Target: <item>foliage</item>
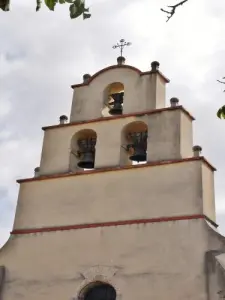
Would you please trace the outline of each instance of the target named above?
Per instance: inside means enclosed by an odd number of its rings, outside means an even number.
[[[69,8],[70,14],[71,19],[74,19],[82,15],[83,15],[83,19],[86,19],[91,17],[91,14],[89,14],[89,8],[86,8],[85,5],[85,0],[44,0],[45,5],[52,11],[54,11],[56,5],[59,4],[69,4]],[[0,0],[0,8],[4,11],[9,11],[10,7],[10,0]],[[42,3],[42,0],[36,0],[36,11],[39,11],[41,7]]]
[[[10,0],[0,0],[0,8],[4,11],[9,11],[10,4]]]
[[[218,110],[217,114],[218,118],[220,118],[221,120],[221,118],[225,119],[225,105],[223,106]]]
[[[217,117],[221,119],[225,119],[225,105],[221,107],[217,112]],[[225,84],[225,82],[223,81],[218,80],[216,80],[220,83]],[[223,80],[225,79],[225,77],[223,77]],[[224,91],[225,93],[225,90]]]

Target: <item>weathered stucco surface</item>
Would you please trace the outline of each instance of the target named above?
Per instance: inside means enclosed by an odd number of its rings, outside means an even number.
[[[117,300],[139,299],[146,300],[216,300],[225,291],[224,272],[224,260],[225,242],[223,237],[210,225],[204,220],[204,215],[216,222],[213,174],[212,168],[202,159],[186,160],[175,163],[172,161],[192,157],[192,120],[182,108],[177,108],[146,115],[75,125],[53,128],[45,130],[39,176],[63,173],[74,173],[72,176],[21,182],[14,225],[14,230],[27,229],[126,220],[194,216],[198,215],[202,219],[181,220],[151,223],[92,228],[25,234],[12,234],[9,240],[0,251],[0,273],[0,282],[1,300],[75,300],[82,300],[79,293],[90,283],[96,281],[109,282],[117,291]],[[81,121],[100,117],[105,99],[107,86],[113,82],[121,82],[124,86],[124,113],[132,113],[165,107],[165,83],[158,73],[141,75],[132,69],[120,67],[100,74],[88,85],[75,87],[71,113],[71,121]],[[121,146],[125,144],[124,132],[128,125],[137,129],[146,125],[148,132],[147,161],[152,162],[169,160],[171,162],[163,165],[148,165],[136,168],[95,173],[77,174],[77,166],[78,159],[71,154],[71,148],[74,143],[74,137],[83,130],[92,130],[97,136],[95,168],[110,167],[122,167],[128,164],[128,154]]]
[[[165,297],[170,300],[190,299],[197,300],[207,300],[207,294],[205,266],[205,252],[210,249],[207,238],[208,234],[207,226],[204,220],[185,220],[181,221],[142,225],[129,225],[125,226],[65,231],[15,237],[7,243],[0,253],[0,263],[7,266],[7,276],[3,291],[3,300],[22,299],[26,300],[71,299],[78,296],[80,289],[89,282],[81,275],[91,267],[98,265],[112,267],[117,269],[116,274],[108,280],[117,290],[122,300],[135,299],[139,297],[145,300],[153,298],[159,300]],[[96,277],[103,274],[97,272]],[[219,241],[214,246],[219,247]]]
[[[193,144],[192,139],[192,120],[184,113],[182,109],[177,109],[160,112],[149,116],[146,115],[138,117],[129,117],[120,119],[108,120],[101,122],[97,122],[56,128],[50,129],[45,131],[41,159],[40,170],[40,174],[50,174],[67,172],[76,166],[77,161],[73,154],[71,158],[71,143],[73,136],[83,130],[93,130],[97,135],[95,165],[96,168],[108,166],[118,166],[127,164],[122,158],[122,152],[124,152],[122,140],[123,129],[128,125],[134,122],[138,123],[142,122],[148,127],[148,138],[147,161],[157,161],[169,159],[175,159],[191,157]],[[184,141],[184,132],[186,137]]]
[[[22,183],[19,194],[19,198],[14,227],[18,229],[21,228],[29,228],[49,226],[54,226],[123,220],[163,217],[197,214],[203,214],[203,193],[206,186],[202,186],[201,181],[203,170],[201,161],[186,162],[159,166],[137,168],[125,170],[74,176],[70,177]],[[212,195],[211,201],[214,201],[214,196]],[[213,171],[207,169],[208,173]]]
[[[88,85],[78,87],[74,88],[74,92],[71,111],[70,122],[87,120],[101,117],[104,103],[107,99],[107,95],[106,90],[109,85],[115,82],[121,82],[124,86],[124,103],[123,108],[124,114],[165,107],[165,82],[158,73],[140,76],[139,72],[126,68],[121,67],[109,70],[99,75]]]

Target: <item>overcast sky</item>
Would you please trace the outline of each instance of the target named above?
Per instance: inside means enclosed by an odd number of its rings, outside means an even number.
[[[88,0],[93,18],[84,21],[80,19],[71,20],[68,15],[68,6],[59,6],[54,13],[44,8],[39,12],[35,12],[35,0],[12,0],[12,10],[8,13],[0,12],[0,180],[0,245],[6,241],[12,227],[17,199],[18,186],[15,179],[33,176],[33,169],[39,165],[43,134],[41,127],[58,123],[59,116],[63,114],[69,115],[72,97],[70,85],[82,82],[82,76],[86,73],[93,74],[100,69],[116,63],[118,51],[111,48],[122,37],[133,44],[125,50],[126,62],[144,71],[148,71],[153,60],[160,61],[160,69],[171,81],[167,89],[167,104],[172,96],[180,98],[180,103],[197,118],[194,124],[194,143],[202,146],[204,155],[217,169],[215,176],[217,219],[221,232],[225,233],[225,188],[223,184],[225,176],[225,141],[225,122],[216,118],[216,111],[225,101],[224,87],[215,80],[225,76],[225,5],[224,0],[191,0],[177,11],[176,15],[167,23],[165,14],[160,11],[160,7],[166,8],[166,4],[175,4],[176,0]]]

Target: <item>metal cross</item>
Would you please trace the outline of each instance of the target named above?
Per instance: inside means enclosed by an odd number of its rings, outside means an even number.
[[[120,41],[120,44],[118,43],[111,48],[115,49],[119,47],[120,49],[120,56],[122,56],[124,46],[125,48],[125,46],[129,46],[132,44],[129,42],[125,42],[124,38],[123,40],[122,38]]]

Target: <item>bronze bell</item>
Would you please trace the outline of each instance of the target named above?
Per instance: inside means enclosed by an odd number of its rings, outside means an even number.
[[[132,143],[127,147],[133,149],[133,153],[129,158],[130,160],[138,162],[142,162],[146,161],[147,157],[147,152],[146,154],[147,148],[147,132],[136,132],[134,133],[130,133],[128,136],[128,138],[132,140]]]
[[[124,92],[120,92],[122,93],[117,93],[109,95],[113,98],[114,101],[109,103],[109,105],[113,105],[113,106],[109,111],[110,114],[113,115],[118,115],[122,114],[123,108],[122,103],[123,105],[123,102]]]
[[[80,151],[79,149],[78,153],[81,159],[80,160],[78,163],[78,167],[85,169],[90,169],[94,168],[95,150],[96,139],[94,138],[87,138],[89,139],[78,140],[78,144]]]

